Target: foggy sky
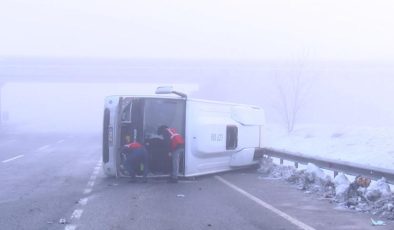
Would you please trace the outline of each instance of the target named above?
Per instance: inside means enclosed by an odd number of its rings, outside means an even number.
[[[297,123],[306,123],[366,126],[394,126],[394,102],[392,98],[392,91],[394,84],[394,69],[366,68],[359,65],[352,65],[346,68],[335,66],[328,67],[324,66],[303,69],[302,84],[309,87],[303,93],[304,98],[302,107],[297,118]],[[102,117],[104,97],[110,95],[152,95],[159,83],[121,83],[98,83],[90,82],[80,83],[76,81],[67,83],[23,82],[8,82],[2,88],[2,110],[8,114],[8,122],[21,124],[31,129],[58,131],[100,131],[102,127]],[[200,69],[186,68],[186,73],[183,67],[167,69],[157,69],[135,70],[143,76],[145,71],[153,76],[160,76],[164,85],[174,85],[177,90],[184,92],[195,98],[250,104],[261,106],[265,110],[268,123],[282,123],[282,113],[275,108],[281,103],[275,79],[278,76],[283,76],[285,80],[291,79],[298,71],[297,67],[277,67],[271,64],[259,65],[226,66],[222,64],[220,68],[213,66]],[[194,83],[173,84],[178,80],[173,77],[184,73],[200,76],[199,81]],[[96,76],[101,71],[95,72],[95,68],[91,65],[85,69],[78,67],[81,73],[80,78]],[[64,67],[50,68],[46,70],[41,66],[40,74],[44,74],[50,78],[52,73],[65,71]],[[116,75],[125,73],[114,68],[110,74]],[[129,72],[135,71],[130,67]],[[211,66],[210,62],[204,66]],[[125,68],[119,67],[121,71]]]
[[[31,78],[31,82],[9,82],[1,87],[2,109],[11,121],[45,124],[50,128],[101,129],[102,109],[104,96],[114,94],[126,94],[153,93],[153,89],[160,84],[177,84],[191,91],[193,96],[216,100],[220,100],[259,105],[266,110],[268,122],[280,122],[280,115],[275,107],[278,103],[278,94],[274,77],[295,77],[300,70],[310,90],[305,93],[305,102],[298,118],[300,122],[313,123],[334,123],[362,125],[394,125],[394,104],[391,99],[391,92],[394,87],[394,45],[394,2],[386,0],[379,1],[335,0],[331,1],[299,0],[260,1],[256,0],[215,0],[185,1],[181,0],[165,1],[155,0],[137,1],[117,0],[113,1],[95,0],[36,0],[0,0],[0,78],[23,74]],[[60,77],[78,79],[98,75],[148,78],[152,76],[161,78],[160,82],[151,82],[147,85],[112,83],[53,83],[33,82],[36,74],[42,74],[51,78]],[[58,58],[104,58],[104,61],[81,62],[71,66],[65,65]],[[152,64],[136,69],[122,60],[119,68],[111,65],[122,59],[144,60]],[[7,62],[10,57],[15,57],[12,69],[3,68],[2,61]],[[196,68],[186,67],[188,60],[201,60]],[[185,76],[192,76],[201,82],[187,82],[180,80]],[[38,57],[47,57],[38,65],[33,59]],[[106,67],[106,60],[112,58],[111,64]],[[294,62],[290,67],[282,62]],[[304,63],[301,69],[297,62]],[[163,60],[173,60],[172,64]]]
[[[6,123],[20,126],[21,130],[32,130],[44,132],[101,132],[104,106],[104,97],[112,95],[152,95],[158,85],[153,84],[89,83],[25,83],[21,83],[8,83],[3,87],[2,98],[3,102],[2,109],[7,115]],[[194,91],[198,90],[198,85],[174,84],[173,86],[189,94]]]
[[[319,0],[280,0],[276,1],[258,0],[213,0],[185,1],[181,0],[165,1],[155,0],[137,1],[117,0],[113,1],[97,0],[61,0],[57,1],[47,0],[2,0],[0,10],[0,56],[94,57],[171,58],[234,59],[294,59],[306,54],[313,59],[346,60],[394,60],[394,47],[391,43],[394,39],[394,2],[387,0],[378,1],[342,0],[325,1]]]

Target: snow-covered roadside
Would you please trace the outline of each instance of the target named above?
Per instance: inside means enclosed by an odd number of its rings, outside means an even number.
[[[323,158],[340,160],[378,167],[391,169],[394,168],[394,127],[360,127],[350,126],[328,125],[304,124],[306,125],[298,125],[295,131],[289,135],[281,125],[268,125],[266,131],[267,142],[266,146],[270,148],[292,152],[298,152],[306,155],[317,156]],[[271,159],[264,158],[259,171],[264,175],[275,178],[282,178],[291,183],[296,184],[299,189],[303,190],[307,193],[312,193],[336,203],[340,208],[348,208],[363,212],[369,212],[379,217],[394,220],[394,197],[391,190],[394,187],[387,184],[384,179],[373,181],[367,186],[360,186],[354,177],[339,174],[336,178],[331,177],[333,174],[328,175],[322,170],[311,164],[296,170],[292,165],[275,165]]]
[[[277,178],[281,178],[291,183],[296,185],[298,189],[305,191],[305,193],[311,193],[337,204],[341,208],[348,208],[362,212],[368,212],[380,218],[394,220],[394,196],[384,178],[375,182],[363,177],[356,177],[355,181],[350,181],[347,176],[343,174],[339,174],[334,178],[326,174],[323,170],[312,164],[308,164],[305,169],[296,169],[292,166],[278,165],[274,164],[271,158],[264,157],[261,161],[261,167],[259,171],[264,177]]]
[[[314,156],[318,156],[329,159],[335,159],[390,169],[394,168],[394,127],[360,127],[352,126],[324,125],[309,124],[305,125],[297,125],[296,130],[289,135],[281,125],[268,125],[266,131],[267,142],[266,146],[272,148],[280,150],[286,150],[292,152],[297,152]]]

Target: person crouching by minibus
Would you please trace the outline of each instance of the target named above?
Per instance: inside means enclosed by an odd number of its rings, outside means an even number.
[[[166,150],[170,155],[171,153],[172,165],[172,169],[171,174],[168,180],[169,183],[177,183],[178,181],[179,165],[180,155],[184,153],[185,142],[183,137],[173,128],[169,128],[168,126],[164,125],[163,125],[158,128],[158,135],[162,135],[165,144],[167,149]]]
[[[130,182],[134,183],[135,182],[137,181],[136,176],[136,171],[140,166],[142,162],[143,165],[143,175],[142,182],[145,183],[147,182],[147,176],[149,167],[148,164],[148,153],[146,149],[143,145],[136,141],[133,142],[125,145],[126,158],[125,165],[126,168],[129,172],[131,177]]]

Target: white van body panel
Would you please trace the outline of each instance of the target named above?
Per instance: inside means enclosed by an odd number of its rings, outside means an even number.
[[[253,106],[208,101],[198,100],[187,100],[186,109],[186,165],[185,172],[186,176],[191,176],[230,170],[234,167],[251,165],[257,162],[253,160],[255,149],[260,147],[260,130],[264,123],[264,114],[263,110]],[[226,150],[226,130],[228,126],[235,126],[238,130],[238,143],[236,149]]]
[[[231,109],[231,118],[245,126],[261,125],[265,123],[265,115],[263,110],[259,108],[255,107],[247,106],[232,106]]]
[[[193,99],[188,98],[184,99],[186,103],[185,124],[185,159],[184,172],[183,176],[188,177],[231,170],[235,168],[252,165],[258,162],[254,158],[256,149],[263,147],[265,140],[263,137],[265,121],[264,112],[261,108],[255,106],[222,102]],[[109,145],[109,155],[108,162],[103,162],[103,170],[107,175],[116,176],[118,171],[117,156],[115,154],[119,137],[117,136],[118,104],[120,97],[147,98],[173,98],[175,97],[159,96],[110,96],[105,99],[105,108],[109,110],[111,115],[109,125],[112,129],[113,143]],[[235,148],[228,148],[227,143],[227,137],[228,127],[237,130],[237,139]]]

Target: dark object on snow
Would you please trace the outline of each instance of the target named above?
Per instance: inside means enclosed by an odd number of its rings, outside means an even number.
[[[355,178],[355,182],[356,182],[358,186],[366,188],[370,185],[371,181],[371,179],[366,177],[360,176],[360,175]]]
[[[67,224],[67,220],[65,218],[61,218],[59,221],[59,224]]]
[[[359,192],[359,188],[362,187],[368,187],[370,183],[370,179],[369,178],[365,178],[361,176],[357,176],[354,181],[349,186],[346,194],[346,198],[347,202],[346,204],[348,207],[356,205],[359,203],[359,199],[364,202],[368,204],[368,200],[360,190]]]

